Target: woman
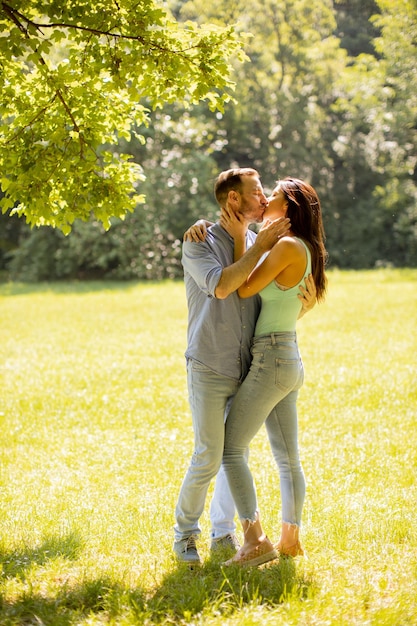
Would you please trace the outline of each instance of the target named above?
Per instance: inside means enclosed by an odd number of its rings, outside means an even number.
[[[244,532],[244,543],[235,556],[225,563],[246,566],[264,563],[277,557],[277,553],[293,556],[304,554],[298,537],[305,494],[305,480],[298,453],[297,414],[296,402],[298,391],[303,381],[303,367],[297,344],[296,321],[302,314],[301,302],[297,296],[299,286],[311,272],[316,286],[318,301],[323,300],[326,289],[325,265],[327,257],[320,202],[316,192],[309,184],[298,179],[289,177],[277,183],[263,217],[269,221],[285,215],[291,221],[291,230],[281,238],[238,290],[239,296],[243,299],[259,293],[263,304],[256,326],[252,347],[252,364],[249,372],[234,398],[226,423],[225,445],[223,462]],[[266,536],[260,522],[254,483],[245,455],[245,451],[264,421],[279,470],[282,502],[282,529],[280,539],[276,549]],[[233,238],[235,261],[245,253],[244,226],[232,211],[222,211],[221,224]]]

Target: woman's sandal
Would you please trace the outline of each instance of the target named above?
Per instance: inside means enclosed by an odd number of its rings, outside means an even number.
[[[278,558],[278,554],[270,540],[266,537],[260,544],[245,554],[244,555],[240,554],[241,550],[238,551],[232,558],[222,564],[227,566],[232,565],[237,565],[243,567],[257,566]]]
[[[284,547],[281,543],[278,543],[275,547],[279,554],[283,556],[292,556],[290,557],[302,556],[304,555],[304,551],[299,541],[296,542],[296,543],[291,546]]]

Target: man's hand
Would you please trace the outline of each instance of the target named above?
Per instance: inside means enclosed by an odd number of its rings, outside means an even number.
[[[194,224],[189,228],[187,230],[184,234],[183,239],[185,241],[196,242],[196,243],[204,241],[207,233],[207,229],[212,223],[204,219],[200,219]]]
[[[316,288],[313,277],[311,273],[305,280],[306,289],[301,284],[299,287],[300,292],[297,297],[301,300],[302,308],[298,317],[299,318],[303,316],[306,313],[312,310],[316,303]]]
[[[266,220],[259,232],[257,236],[255,245],[260,247],[265,252],[271,249],[281,236],[282,238],[290,228],[291,224],[288,218],[281,217],[272,221]]]

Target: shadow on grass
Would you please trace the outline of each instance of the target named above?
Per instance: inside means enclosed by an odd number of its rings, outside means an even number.
[[[88,580],[76,585],[63,584],[56,595],[49,596],[29,590],[12,600],[5,600],[0,595],[0,623],[5,626],[17,626],[41,624],[45,626],[69,626],[77,624],[94,615],[103,615],[103,624],[129,612],[134,621],[127,623],[143,623],[141,619],[144,613],[144,593],[138,589],[129,590],[107,578],[103,577],[98,579]]]
[[[44,565],[46,562],[58,557],[63,557],[70,560],[75,560],[79,555],[82,545],[82,540],[77,532],[71,532],[61,536],[46,536],[39,546],[25,548],[8,552],[0,547],[0,562],[2,565],[3,576],[10,577],[16,577],[24,579],[25,571],[33,565],[40,566]]]
[[[76,624],[92,614],[104,615],[113,618],[127,611],[134,616],[143,614],[145,607],[145,593],[139,589],[128,589],[107,577],[100,577],[96,579],[88,579],[87,574],[81,582],[69,574],[57,575],[51,582],[54,591],[34,589],[29,570],[33,567],[41,567],[60,557],[74,562],[80,554],[83,544],[78,533],[73,532],[66,535],[57,537],[46,537],[39,546],[10,552],[0,549],[1,578],[5,581],[14,579],[18,584],[16,592],[11,591],[6,595],[0,593],[0,625],[19,626],[37,624],[48,626],[68,626]],[[23,591],[21,583],[25,583]],[[56,583],[60,585],[56,591]]]
[[[170,618],[175,621],[183,619],[192,620],[193,616],[206,612],[210,614],[220,614],[225,617],[232,614],[246,605],[259,605],[272,608],[290,597],[302,599],[308,596],[311,583],[297,575],[294,559],[282,558],[259,568],[223,567],[218,559],[213,558],[200,567],[191,569],[185,564],[179,565],[176,571],[167,576],[160,587],[147,604],[147,613],[151,618],[153,623],[161,623]]]
[[[259,606],[272,609],[288,599],[301,600],[310,595],[311,583],[297,573],[295,562],[291,559],[280,559],[259,568],[224,567],[217,555],[192,571],[186,564],[181,564],[166,576],[152,596],[140,587],[129,588],[111,577],[88,578],[88,574],[81,575],[68,572],[50,580],[51,587],[33,584],[33,573],[28,570],[34,566],[42,567],[57,557],[76,561],[83,545],[76,533],[60,537],[46,538],[39,547],[6,553],[0,551],[0,557],[3,568],[2,579],[11,582],[7,594],[0,595],[0,624],[7,626],[20,626],[36,624],[47,626],[73,626],[95,616],[104,623],[116,623],[120,620],[127,624],[154,624],[193,623],[197,615],[229,617],[238,612],[246,606]],[[14,579],[18,583],[14,592],[13,587]]]

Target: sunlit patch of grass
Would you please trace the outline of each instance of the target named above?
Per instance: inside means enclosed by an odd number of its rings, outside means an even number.
[[[331,272],[328,299],[299,323],[299,341],[307,376],[299,397],[300,449],[308,485],[302,532],[307,555],[304,559],[282,560],[255,570],[225,569],[209,552],[209,522],[207,509],[201,519],[203,566],[194,572],[176,564],[172,554],[173,513],[178,492],[193,447],[185,378],[186,304],[182,282],[157,284],[83,283],[29,286],[8,284],[0,287],[0,439],[1,443],[0,572],[0,623],[7,625],[134,624],[276,625],[283,624],[391,625],[417,623],[417,533],[415,520],[417,449],[415,438],[417,395],[417,338],[413,324],[417,309],[416,270],[385,270],[374,272]],[[269,536],[276,541],[280,525],[280,485],[263,428],[252,444],[251,465],[256,478],[263,521]]]

